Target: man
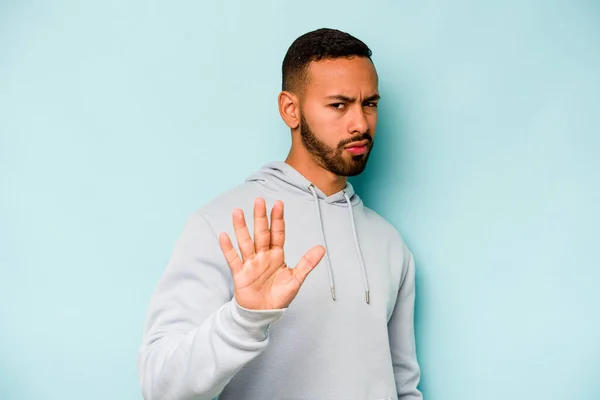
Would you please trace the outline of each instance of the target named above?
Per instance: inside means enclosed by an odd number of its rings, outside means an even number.
[[[204,206],[190,218],[150,302],[148,318],[138,363],[143,396],[148,400],[261,399],[422,399],[417,386],[420,374],[416,356],[413,324],[414,296],[414,261],[411,253],[396,230],[373,211],[365,207],[346,178],[363,172],[372,147],[377,123],[378,79],[369,48],[361,41],[338,30],[322,29],[305,34],[292,43],[283,61],[283,89],[278,98],[280,114],[291,130],[293,144],[285,162],[272,162],[255,172],[242,184]]]

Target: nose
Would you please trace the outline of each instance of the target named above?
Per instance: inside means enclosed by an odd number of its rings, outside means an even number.
[[[355,134],[363,134],[369,131],[369,124],[366,118],[364,111],[361,107],[357,107],[352,114],[352,119],[349,128],[349,133],[354,135]]]

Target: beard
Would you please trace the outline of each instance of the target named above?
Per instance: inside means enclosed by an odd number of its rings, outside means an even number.
[[[340,141],[336,147],[331,147],[315,136],[302,114],[300,124],[300,131],[302,143],[318,164],[325,169],[339,176],[349,177],[359,175],[365,169],[373,144],[373,139],[368,132]],[[349,160],[344,157],[344,147],[351,143],[363,140],[367,140],[367,150],[364,154],[356,155],[351,155]]]

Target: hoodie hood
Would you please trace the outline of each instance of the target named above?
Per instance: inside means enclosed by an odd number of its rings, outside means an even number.
[[[317,198],[328,204],[338,205],[348,207],[346,196],[350,199],[350,204],[353,206],[359,205],[361,201],[359,197],[355,192],[353,187],[348,181],[343,190],[334,194],[327,196],[294,168],[285,162],[279,161],[275,161],[267,164],[247,178],[246,181],[258,181],[264,186],[276,191],[283,191],[300,197],[304,196],[308,201],[313,199],[313,188],[317,195]]]
[[[335,286],[334,273],[329,255],[323,222],[322,212],[320,203],[322,202],[336,206],[346,207],[351,224],[355,251],[359,261],[363,279],[363,287],[367,305],[370,301],[368,278],[355,224],[353,208],[361,203],[360,198],[355,193],[351,184],[347,182],[343,190],[327,197],[322,191],[290,165],[284,162],[270,162],[246,179],[247,182],[255,181],[259,182],[265,187],[277,192],[285,192],[298,197],[303,197],[315,203],[315,212],[319,226],[323,246],[327,249],[324,258],[328,271],[329,283],[332,299],[335,300]]]

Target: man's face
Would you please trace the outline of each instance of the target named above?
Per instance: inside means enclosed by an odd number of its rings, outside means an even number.
[[[301,120],[300,125],[302,142],[320,166],[340,176],[356,176],[364,170],[372,147],[377,123],[378,79],[374,64],[366,57],[354,57],[350,59],[344,58],[312,62],[308,71],[308,78],[301,102]]]

